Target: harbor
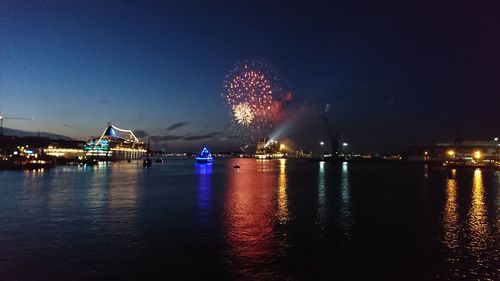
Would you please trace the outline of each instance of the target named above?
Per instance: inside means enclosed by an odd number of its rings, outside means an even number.
[[[102,161],[126,161],[150,159],[145,166],[152,166],[153,160],[159,164],[170,158],[194,158],[198,164],[211,164],[216,158],[254,158],[258,160],[300,159],[341,163],[348,162],[381,163],[381,162],[414,164],[437,165],[455,169],[466,168],[500,169],[500,143],[496,137],[489,141],[466,141],[420,145],[410,145],[406,152],[381,155],[377,153],[363,153],[346,150],[348,144],[344,142],[341,146],[336,139],[329,140],[332,144],[329,151],[325,146],[324,140],[319,142],[320,149],[319,154],[299,149],[292,150],[279,141],[267,137],[256,143],[254,153],[248,150],[212,154],[207,147],[203,147],[200,153],[167,153],[163,151],[155,151],[146,146],[145,142],[136,137],[132,130],[121,129],[108,122],[99,138],[93,138],[87,142],[74,140],[55,140],[37,137],[20,138],[9,136],[3,136],[0,158],[0,170],[47,169],[52,168],[56,165],[66,165],[70,164],[85,165],[94,165]]]
[[[33,1],[0,0],[0,280],[19,281],[158,280],[273,281],[375,280],[392,281],[500,281],[500,52],[500,1],[492,1],[207,1],[55,0]]]

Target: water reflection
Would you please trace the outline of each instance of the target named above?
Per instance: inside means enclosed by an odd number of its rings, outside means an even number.
[[[428,179],[429,177],[429,166],[428,164],[424,164],[424,178]]]
[[[15,178],[5,182],[9,183],[4,185],[0,183],[0,187],[4,188],[12,185],[14,191],[19,192],[19,200],[15,203],[28,214],[35,216],[49,208],[49,199],[46,191],[51,182],[47,179],[51,176],[51,173],[43,169],[37,170],[27,170],[20,172],[15,171],[15,177],[20,176],[20,184],[18,189],[15,184],[16,183]]]
[[[275,194],[276,184],[276,174],[266,172],[272,170],[272,166],[277,162],[265,161],[257,161],[247,160],[243,165],[250,170],[256,169],[259,172],[257,177],[255,173],[245,172],[238,172],[228,173],[227,191],[224,204],[225,214],[226,242],[227,240],[229,253],[228,262],[236,267],[236,272],[241,275],[236,278],[240,280],[242,276],[251,276],[256,277],[261,275],[265,266],[272,258],[274,250],[273,241],[274,234],[273,227],[274,221],[276,217],[273,211],[273,198]]]
[[[446,185],[446,200],[444,204],[443,215],[443,243],[447,248],[445,264],[446,271],[454,278],[481,279],[480,276],[486,277],[483,280],[490,280],[488,276],[492,266],[494,266],[498,250],[488,222],[488,215],[485,200],[485,190],[482,171],[479,169],[475,170],[472,179],[472,185],[466,185],[462,187],[469,192],[471,189],[470,203],[467,214],[466,220],[460,218],[460,209],[458,192],[461,181],[457,181],[457,172],[454,168],[450,173]]]
[[[349,176],[348,163],[343,161],[342,165],[341,178],[340,199],[341,197],[340,206],[340,213],[341,217],[340,222],[343,229],[345,235],[349,235],[352,223],[351,215],[350,198],[350,189]]]
[[[278,206],[278,210],[277,215],[278,219],[281,224],[286,223],[289,219],[289,211],[287,191],[287,186],[286,163],[287,159],[280,159],[279,169],[278,186],[277,196]]]
[[[484,188],[482,174],[481,170],[477,169],[474,173],[472,190],[471,207],[468,216],[468,226],[470,233],[470,248],[474,255],[478,255],[481,250],[485,249],[487,245],[488,233],[489,232],[485,204],[484,192]]]
[[[106,173],[107,179],[107,206],[109,214],[109,218],[112,222],[113,226],[118,228],[121,230],[132,231],[136,230],[133,227],[136,221],[137,216],[138,194],[139,190],[138,179],[140,169],[133,166],[128,166],[123,162],[118,163],[113,163]]]
[[[195,164],[195,173],[198,177],[198,217],[201,222],[205,224],[209,216],[210,205],[211,197],[211,186],[212,164]]]
[[[86,173],[89,180],[89,187],[88,192],[86,197],[89,210],[91,212],[95,219],[99,219],[102,217],[103,211],[106,201],[106,184],[108,176],[108,169],[104,166],[99,165],[95,166],[80,166],[78,169],[78,173]]]
[[[446,200],[444,208],[443,220],[444,236],[444,243],[448,248],[452,249],[456,249],[460,245],[458,236],[460,229],[458,222],[458,218],[457,189],[457,184],[455,178],[448,178],[446,185]]]
[[[325,164],[324,160],[319,162],[318,185],[317,210],[316,219],[317,222],[323,229],[326,225],[327,220],[326,215],[326,202],[327,198],[326,193],[326,183],[325,168]]]

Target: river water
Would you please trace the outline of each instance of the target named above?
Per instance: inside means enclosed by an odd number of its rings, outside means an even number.
[[[212,165],[194,165],[192,160],[169,159],[163,163],[155,163],[149,168],[142,168],[142,162],[117,162],[90,167],[80,166],[61,166],[45,171],[0,171],[0,280],[305,280],[499,280],[500,172],[490,170],[449,170],[421,165],[349,163],[340,164],[294,160],[259,161],[254,159],[234,159],[218,160]],[[232,168],[238,162],[241,169]]]

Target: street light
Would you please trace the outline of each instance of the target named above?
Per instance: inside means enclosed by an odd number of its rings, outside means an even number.
[[[348,145],[348,143],[345,143],[345,142],[341,144],[345,147],[349,146]]]
[[[320,143],[319,143],[321,147],[320,151],[321,155],[321,159],[324,160],[325,155],[324,154],[324,147],[325,143],[324,141],[320,141]]]
[[[3,120],[4,118],[2,114],[0,114],[0,136],[3,137]]]
[[[500,144],[498,140],[500,139],[497,137],[496,138],[495,136],[494,141],[497,142],[497,161],[500,162]]]
[[[450,150],[447,152],[450,157],[456,156],[455,155],[455,151],[454,150]]]

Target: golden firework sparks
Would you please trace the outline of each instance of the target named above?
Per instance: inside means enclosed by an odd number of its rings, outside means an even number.
[[[245,102],[244,103],[240,103],[234,106],[233,111],[234,117],[238,124],[244,125],[247,126],[251,124],[255,116],[255,115],[249,103]]]

